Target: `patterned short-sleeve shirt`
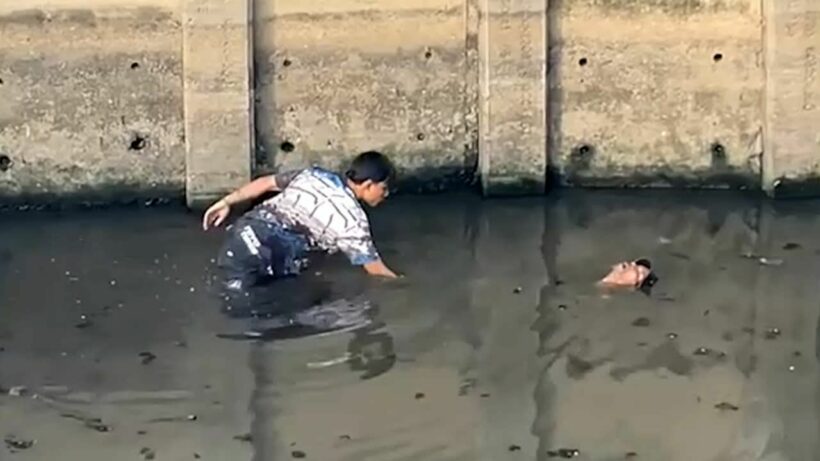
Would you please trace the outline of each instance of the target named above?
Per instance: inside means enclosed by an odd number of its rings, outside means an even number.
[[[306,236],[313,247],[330,252],[342,251],[354,265],[362,265],[378,260],[379,256],[372,239],[368,217],[353,193],[338,174],[316,167],[277,176],[278,183],[286,182],[286,185],[279,194],[261,204],[257,211],[261,218],[278,220]]]

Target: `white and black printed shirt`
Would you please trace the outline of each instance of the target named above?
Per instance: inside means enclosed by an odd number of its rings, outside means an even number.
[[[352,264],[361,265],[376,261],[379,256],[372,239],[368,217],[353,193],[339,175],[317,167],[313,167],[300,171],[283,173],[276,176],[278,185],[285,186],[279,194],[263,203],[258,210],[260,218],[279,220],[307,237],[312,247],[332,253],[340,250],[349,258]]]

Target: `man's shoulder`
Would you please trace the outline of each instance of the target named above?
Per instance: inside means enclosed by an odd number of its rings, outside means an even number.
[[[321,167],[313,166],[303,170],[294,180],[300,183],[304,187],[312,190],[321,191],[323,195],[350,195],[348,188],[343,179],[339,174]]]
[[[332,189],[331,193],[326,194],[326,198],[335,204],[338,212],[346,211],[348,216],[352,215],[356,221],[367,221],[367,216],[356,198],[348,187],[342,176],[337,173],[318,166],[314,166],[307,169],[312,178],[323,185],[321,187],[327,191]]]
[[[340,175],[335,172],[329,170],[319,166],[312,166],[305,169],[304,171],[310,175],[316,178],[328,181],[333,185],[339,187],[345,187],[344,181]]]

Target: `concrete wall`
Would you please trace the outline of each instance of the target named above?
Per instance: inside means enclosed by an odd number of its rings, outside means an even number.
[[[729,185],[742,184],[751,186],[759,182],[763,101],[763,62],[760,22],[760,0],[680,1],[651,2],[631,1],[560,0],[552,2],[551,55],[552,75],[550,99],[553,116],[550,133],[553,164],[569,183],[650,185],[664,183]],[[655,2],[656,7],[642,6]]]
[[[329,4],[298,0],[256,1],[255,22],[257,128],[260,151],[258,158],[262,169],[290,168],[319,163],[341,168],[352,153],[374,148],[397,154],[396,165],[405,173],[411,172],[433,187],[472,171],[476,162],[476,147],[473,140],[476,129],[476,70],[467,56],[464,0],[385,1],[339,0]]]
[[[550,0],[441,0],[405,1],[189,0],[39,0],[22,6],[0,5],[0,157],[0,194],[5,200],[55,195],[107,198],[117,195],[144,197],[188,194],[190,202],[212,198],[257,174],[316,163],[337,168],[359,151],[378,148],[394,156],[406,190],[437,190],[481,180],[486,192],[543,192],[547,181],[579,186],[661,186],[761,188],[770,192],[815,191],[820,175],[820,111],[817,60],[820,3],[810,0]]]
[[[0,155],[6,155],[11,162],[0,170],[0,197],[47,198],[64,194],[91,199],[105,199],[115,196],[162,196],[181,191],[184,186],[184,151],[181,32],[178,10],[172,2],[140,0],[128,8],[106,1],[94,0],[94,10],[83,6],[83,2],[61,1],[49,9],[36,2],[25,2],[25,10],[3,1],[0,15]]]

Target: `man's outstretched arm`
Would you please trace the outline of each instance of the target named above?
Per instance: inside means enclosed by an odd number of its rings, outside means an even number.
[[[398,278],[399,276],[388,267],[381,258],[376,248],[369,231],[369,226],[362,226],[361,228],[353,229],[351,237],[343,238],[338,240],[339,249],[346,254],[352,264],[356,266],[360,266],[370,275],[391,278]]]
[[[203,217],[203,229],[207,230],[211,227],[217,227],[223,223],[230,213],[231,206],[236,204],[255,199],[269,192],[278,192],[285,188],[299,171],[293,171],[260,177],[241,187],[232,192],[213,204],[205,213]]]

